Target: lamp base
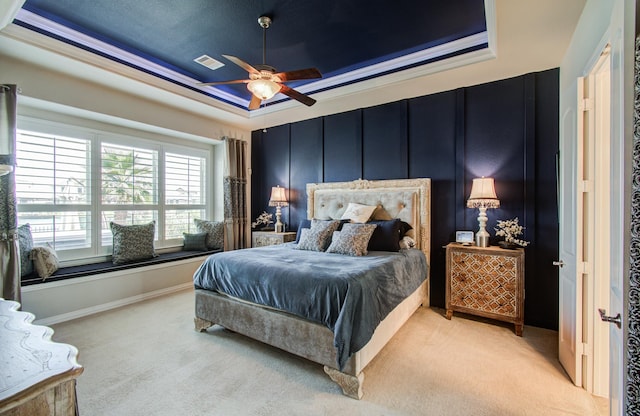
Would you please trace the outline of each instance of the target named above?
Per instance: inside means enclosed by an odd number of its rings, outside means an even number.
[[[277,205],[276,210],[276,215],[275,232],[278,233],[283,233],[285,230],[284,224],[281,221],[281,207]]]
[[[478,232],[476,235],[476,246],[481,247],[488,247],[489,245],[489,235],[480,235]]]

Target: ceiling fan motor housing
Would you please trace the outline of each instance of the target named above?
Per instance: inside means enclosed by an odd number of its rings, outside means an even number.
[[[272,22],[272,20],[270,17],[266,16],[260,16],[258,19],[258,21],[259,25],[265,29],[269,28]]]

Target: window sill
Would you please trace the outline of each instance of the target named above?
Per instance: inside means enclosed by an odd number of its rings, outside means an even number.
[[[64,267],[59,269],[52,275],[44,280],[34,272],[28,275],[22,277],[21,283],[23,287],[33,285],[99,274],[130,269],[181,260],[212,254],[223,251],[219,249],[218,250],[202,251],[180,251],[160,254],[154,258],[125,264],[115,265],[110,261],[89,264]]]

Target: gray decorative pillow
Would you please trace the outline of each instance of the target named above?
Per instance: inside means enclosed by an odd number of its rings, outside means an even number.
[[[199,234],[200,233],[207,233],[206,242],[207,249],[222,249],[224,246],[224,223],[220,221],[208,221],[206,220],[194,219],[194,223]]]
[[[32,256],[35,269],[39,277],[43,279],[43,281],[54,273],[59,269],[59,260],[55,251],[52,247],[39,247],[41,246],[32,248]]]
[[[30,224],[27,223],[17,228],[19,247],[21,270],[21,276],[25,276],[31,274],[33,271],[33,264],[31,256],[31,251],[33,248],[33,240],[31,231]]]
[[[191,234],[187,233],[183,233],[184,238],[184,242],[183,251],[207,251],[206,240],[207,235],[206,231],[201,233],[197,233]]]
[[[337,229],[340,224],[340,220],[331,220],[327,221],[323,220],[317,220],[313,219],[311,223],[311,227],[308,231],[303,233],[297,246],[297,249],[313,251],[324,251],[331,241],[332,234]]]
[[[354,256],[365,256],[368,252],[367,247],[372,234],[376,227],[374,224],[345,224],[340,233],[332,242],[326,252]]]
[[[111,222],[110,225],[113,236],[113,251],[112,260],[113,264],[120,264],[156,257],[154,247],[155,225],[155,220],[148,224],[142,225],[132,225],[126,226]]]

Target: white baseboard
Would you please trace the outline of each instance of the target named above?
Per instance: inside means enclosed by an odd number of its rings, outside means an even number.
[[[193,287],[193,274],[206,257],[207,256],[111,272],[32,285],[22,288],[22,309],[35,315],[35,324],[50,325],[94,314]]]
[[[72,312],[66,313],[33,321],[34,324],[47,326],[87,316],[97,313],[128,305],[146,300],[193,288],[193,283],[185,283],[179,285],[149,292],[119,300],[98,305],[87,308],[76,310]]]

